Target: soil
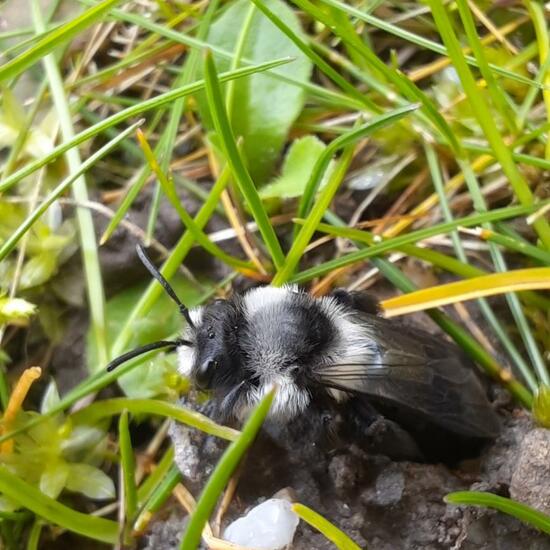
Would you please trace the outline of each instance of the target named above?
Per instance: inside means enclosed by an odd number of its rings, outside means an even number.
[[[450,549],[463,550],[550,549],[550,538],[511,517],[488,509],[459,507],[445,503],[443,499],[449,492],[468,489],[494,492],[504,496],[511,496],[547,512],[550,498],[550,431],[534,427],[529,415],[522,410],[503,411],[503,430],[498,439],[486,448],[479,458],[465,461],[453,468],[444,465],[392,460],[386,456],[368,453],[353,445],[331,452],[302,440],[292,440],[292,430],[283,430],[276,434],[263,432],[251,450],[242,470],[236,496],[231,504],[226,523],[242,515],[251,507],[285,489],[298,501],[314,508],[352,537],[359,546],[371,550],[429,550]],[[197,495],[225,444],[209,437],[205,438],[181,426],[174,426],[171,433],[177,449],[176,459],[185,476],[185,482]],[[149,550],[169,550],[178,548],[186,521],[175,506],[168,507],[169,517],[154,524],[142,548]],[[333,544],[301,522],[294,540],[292,550],[333,549]]]

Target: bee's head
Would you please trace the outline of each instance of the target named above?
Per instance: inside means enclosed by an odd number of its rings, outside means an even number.
[[[184,338],[192,343],[191,347],[181,346],[178,350],[180,373],[189,377],[196,387],[213,391],[221,414],[242,418],[273,385],[280,387],[271,411],[274,415],[290,417],[304,409],[310,401],[310,389],[308,385],[308,372],[323,359],[324,352],[335,336],[331,324],[315,300],[309,295],[294,288],[257,287],[240,296],[235,296],[228,300],[218,300],[208,305],[189,311],[194,326],[185,332]]]
[[[242,374],[239,367],[242,361],[238,344],[238,334],[243,322],[242,315],[235,300],[228,300],[218,299],[208,305],[191,310],[190,315],[194,325],[188,328],[185,336],[193,345],[189,347],[183,346],[178,349],[180,373],[187,375],[198,389],[205,390],[216,390],[237,384],[241,381]]]

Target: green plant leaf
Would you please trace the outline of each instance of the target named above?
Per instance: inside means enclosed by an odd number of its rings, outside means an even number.
[[[87,454],[101,443],[101,441],[105,439],[105,430],[95,426],[76,426],[71,431],[69,436],[61,442],[61,448],[65,458],[71,458],[75,461],[82,456]]]
[[[56,255],[49,252],[45,252],[33,257],[26,262],[22,270],[19,286],[20,289],[28,289],[42,284],[49,280],[55,273],[57,271],[58,263]]]
[[[46,390],[42,399],[40,410],[41,414],[46,414],[60,403],[60,398],[55,380],[52,380],[46,389]]]
[[[57,499],[66,484],[69,473],[69,465],[65,462],[61,460],[54,461],[46,467],[41,476],[39,484],[40,491],[50,498]]]
[[[16,298],[0,297],[0,324],[9,323],[25,323],[31,315],[35,314],[36,310],[36,306],[33,304],[21,298]]]
[[[70,464],[66,483],[66,488],[71,491],[80,493],[92,499],[102,500],[114,498],[116,494],[114,484],[110,477],[106,475],[103,471],[93,466],[85,464]]]
[[[270,199],[274,198],[287,199],[302,196],[310,175],[318,159],[326,148],[325,144],[315,136],[311,135],[295,140],[292,144],[286,156],[280,176],[264,187],[260,191],[260,195],[262,199]],[[331,167],[325,171],[324,176],[319,188],[320,190],[329,179],[331,171]]]
[[[115,398],[96,402],[74,413],[71,417],[72,423],[92,424],[107,417],[119,414],[126,409],[133,414],[157,415],[172,418],[182,423],[196,428],[212,435],[232,441],[238,437],[239,432],[231,428],[216,423],[200,413],[191,410],[179,404],[174,404],[159,400],[142,399]],[[88,426],[79,426],[84,429]]]
[[[266,182],[272,172],[291,125],[302,110],[305,100],[305,93],[303,88],[258,74],[235,81],[233,91],[233,105],[231,121],[234,134],[243,138],[243,150],[252,176],[256,183]],[[262,61],[284,56],[296,57],[293,62],[279,69],[279,73],[307,83],[311,73],[312,65],[308,58],[277,28],[261,12],[256,11],[249,27],[242,52],[242,57],[254,61]],[[250,6],[248,0],[237,0],[211,26],[207,39],[208,43],[228,51],[235,51],[240,38],[240,34]],[[292,10],[282,0],[269,0],[264,3],[296,34],[305,39],[298,20]],[[200,101],[202,118],[209,128],[213,128],[206,101],[203,95]],[[231,61],[214,53],[215,60],[219,73],[229,69]]]

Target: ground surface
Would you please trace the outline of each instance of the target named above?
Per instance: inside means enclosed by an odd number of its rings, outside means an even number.
[[[466,489],[489,490],[504,495],[523,496],[524,501],[548,508],[550,477],[542,459],[550,457],[550,431],[534,429],[528,415],[518,410],[503,414],[503,431],[498,440],[487,448],[479,459],[466,461],[453,469],[443,465],[393,461],[381,455],[370,455],[353,446],[332,453],[288,439],[281,445],[265,434],[258,441],[242,472],[237,495],[230,510],[230,518],[245,512],[247,508],[286,488],[300,501],[316,509],[353,537],[358,544],[371,550],[431,550],[452,548],[461,550],[550,549],[550,540],[516,520],[499,513],[478,509],[463,509],[443,503],[443,497],[449,492]],[[193,464],[191,448],[197,441],[193,435],[190,440],[185,430],[177,430],[176,441],[181,448],[179,460],[184,466],[190,486],[197,490],[212,464],[208,457],[215,457],[218,450],[213,442],[209,442],[197,462]],[[166,550],[177,548],[185,519],[172,509],[168,519],[155,523],[144,547],[150,550]],[[331,549],[335,547],[321,536],[306,527],[300,526],[293,545],[294,550]]]

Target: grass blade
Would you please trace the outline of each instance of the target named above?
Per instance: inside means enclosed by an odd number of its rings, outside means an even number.
[[[150,496],[139,515],[134,525],[134,530],[137,534],[141,534],[146,528],[153,515],[158,512],[171,495],[173,490],[182,479],[182,474],[174,463],[169,471]]]
[[[532,205],[528,207],[515,206],[498,209],[457,219],[452,222],[440,224],[388,239],[364,249],[349,253],[298,273],[291,278],[290,282],[301,284],[330,271],[370,257],[373,257],[392,250],[397,250],[404,245],[414,243],[438,235],[445,234],[461,226],[466,227],[474,226],[487,222],[519,216],[537,210],[541,205]],[[371,237],[365,232],[361,230],[347,227],[338,227],[320,222],[315,230],[347,238],[362,243],[368,244],[372,242]],[[295,220],[295,223],[304,224],[306,220]]]
[[[547,515],[531,507],[508,498],[489,493],[473,491],[462,491],[449,494],[444,498],[447,503],[459,505],[465,505],[491,508],[512,516],[550,535],[550,516]]]
[[[499,339],[515,365],[530,384],[533,388],[534,378],[527,363],[513,342],[488,303],[486,299],[479,299],[478,304],[482,313],[490,326]],[[438,196],[444,218],[446,222],[452,222],[453,218],[444,188],[443,180],[438,159],[432,144],[426,143],[424,146],[429,168],[432,175],[432,180]],[[456,231],[451,234],[452,241],[456,256],[465,264],[468,264],[467,256],[462,245],[459,234]]]
[[[330,181],[321,192],[315,205],[293,243],[284,263],[279,269],[272,284],[277,285],[284,284],[293,273],[301,258],[311,238],[340,185],[343,174],[338,174],[338,170],[334,171]],[[353,144],[358,138],[366,136],[402,118],[418,108],[415,103],[389,112],[374,118],[361,128],[334,140],[334,145],[327,147],[316,163],[311,177],[307,185],[303,201],[306,210],[309,197],[313,195],[330,160],[336,149]]]
[[[244,454],[253,442],[268,413],[275,395],[275,389],[272,389],[258,404],[246,422],[238,439],[231,444],[218,462],[199,498],[195,511],[191,517],[180,545],[180,550],[193,550],[197,548],[200,542],[202,531],[219,497]]]
[[[98,250],[92,215],[88,209],[76,208],[76,217],[79,231],[80,249],[86,282],[87,298],[93,333],[99,357],[103,361],[109,361],[109,355],[106,326],[104,289],[99,261]],[[53,53],[51,53],[42,58],[52,98],[59,121],[61,134],[65,142],[75,139],[70,109],[65,92],[62,78]],[[72,188],[73,197],[77,203],[86,203],[88,199],[86,179],[82,175],[74,181]],[[82,164],[79,151],[75,148],[67,150],[66,158],[70,173],[74,174],[80,171]],[[45,32],[45,25],[38,0],[33,0],[31,5],[34,25],[38,32]],[[114,3],[110,0],[104,4],[105,8],[102,13]]]
[[[218,77],[211,51],[207,51],[205,57],[204,71],[206,83],[206,92],[215,128],[221,140],[227,162],[231,165],[232,172],[241,192],[251,211],[275,266],[279,268],[284,263],[284,256],[279,242],[265,210],[255,186],[239,152],[230,124],[225,107]]]
[[[380,113],[381,109],[366,96],[358,91],[356,87],[346,80],[321,57],[306,43],[298,36],[275,14],[268,8],[263,0],[250,0],[254,5],[263,12],[265,16],[287,36],[323,73],[345,92],[362,104],[371,112]]]
[[[96,540],[110,544],[114,544],[118,538],[118,524],[113,521],[91,515],[78,512],[46,496],[38,489],[24,481],[10,472],[5,468],[0,466],[0,492],[9,498],[17,502],[22,506],[48,521],[68,530]]]
[[[112,150],[131,134],[142,122],[142,120],[132,125],[102,147],[84,161],[76,172],[71,174],[60,183],[56,188],[51,191],[45,199],[19,226],[2,245],[0,248],[0,261],[4,259],[15,247],[19,241],[32,226],[47,210],[63,192],[81,176],[94,166],[96,162]]]
[[[15,77],[20,73],[36,62],[44,57],[61,44],[69,40],[101,18],[105,16],[107,12],[115,6],[121,0],[105,0],[95,6],[87,10],[79,16],[47,33],[40,41],[23,53],[0,67],[0,81]],[[39,32],[45,33],[47,28],[42,28]]]
[[[456,36],[449,17],[446,8],[440,0],[428,0],[434,20],[438,28],[461,82],[470,105],[492,149],[495,156],[521,204],[528,205],[533,203],[533,196],[528,184],[518,169],[512,157],[510,150],[504,141],[491,113],[489,106],[483,96],[479,91],[478,87],[465,59],[459,42]],[[546,219],[540,217],[533,225],[545,248],[550,249],[550,227]]]
[[[380,122],[380,117],[371,121],[363,126],[352,130],[345,134],[334,139],[324,150],[314,166],[312,173],[307,183],[298,208],[297,217],[305,217],[309,212],[314,199],[315,194],[321,182],[327,168],[332,158],[338,151],[375,131],[377,128],[371,128],[371,125],[382,124],[379,127],[385,126],[386,122]],[[416,109],[418,105],[412,104],[393,112],[401,112],[402,109],[405,114]]]
[[[138,130],[137,137],[151,170],[155,173],[162,189],[162,190],[174,208],[178,213],[183,224],[192,235],[196,242],[212,255],[228,265],[242,272],[246,273],[251,271],[255,268],[252,263],[247,261],[241,260],[230,255],[223,251],[219,246],[212,242],[183,207],[175,190],[173,182],[165,173],[161,168],[152,150],[143,133]]]
[[[303,520],[324,535],[329,540],[334,543],[339,550],[361,550],[359,546],[343,532],[322,516],[310,508],[300,503],[294,503],[292,506],[293,511]],[[362,549],[366,550],[366,546]]]
[[[550,268],[542,267],[509,271],[504,273],[496,273],[461,281],[436,286],[385,300],[382,304],[388,317],[392,317],[409,313],[442,306],[476,298],[523,290],[550,289]]]
[[[120,467],[122,468],[124,488],[124,504],[125,508],[126,528],[130,525],[137,511],[137,492],[135,478],[135,461],[134,452],[131,441],[129,427],[128,410],[124,409],[121,414],[119,420],[118,429],[120,457]]]
[[[133,334],[133,323],[148,312],[162,293],[164,289],[153,280],[131,312],[112,346],[113,356],[117,356],[124,351]],[[211,190],[208,198],[196,216],[195,221],[199,228],[203,228],[211,217],[219,202],[221,194],[226,187],[230,176],[229,166],[226,166],[222,171],[217,181]],[[177,243],[170,256],[163,265],[160,271],[167,280],[173,276],[194,244],[194,238],[190,232],[186,232]]]
[[[48,154],[41,158],[29,163],[3,180],[0,184],[0,192],[4,192],[24,178],[45,165],[55,160],[68,150],[94,137],[107,129],[127,120],[170,103],[180,98],[194,93],[203,89],[205,84],[203,79],[191,84],[189,84],[140,102],[117,113],[88,128],[57,146]],[[219,82],[225,82],[234,78],[239,78],[262,71],[267,71],[281,65],[291,62],[289,58],[279,59],[226,72],[219,75]]]
[[[446,47],[438,43],[416,34],[410,31],[383,20],[364,11],[362,11],[351,5],[337,0],[321,0],[322,3],[332,6],[353,17],[366,22],[377,28],[400,38],[427,50],[435,52],[445,56],[449,55]],[[489,64],[491,70],[495,73],[515,81],[537,88],[542,88],[541,84],[522,75],[515,73],[497,65]],[[476,58],[469,56],[465,56],[467,63],[475,67],[479,66]]]
[[[178,404],[174,404],[159,400],[146,399],[113,398],[94,403],[74,413],[70,417],[72,422],[76,424],[94,424],[105,418],[120,414],[125,410],[134,414],[148,414],[171,418],[212,435],[231,441],[236,440],[240,434],[237,430],[217,424],[202,414],[184,407]]]

